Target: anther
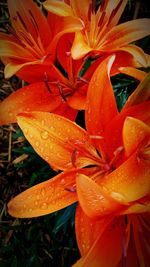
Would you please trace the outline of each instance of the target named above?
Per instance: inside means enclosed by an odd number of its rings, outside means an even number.
[[[98,23],[98,26],[101,26],[104,20],[104,18],[106,14],[105,10],[102,14]]]
[[[39,29],[39,28],[35,18],[31,10],[28,10],[28,11],[30,15],[32,24],[34,28],[37,35],[38,37]]]
[[[28,29],[22,17],[18,11],[16,11],[16,13],[22,25],[27,32],[28,32]]]
[[[123,0],[120,0],[117,6],[116,7],[112,12],[108,21],[107,25],[109,25],[114,17],[118,11],[121,5]]]
[[[19,31],[19,32],[27,43],[31,46],[33,46],[33,44],[30,40],[25,32],[21,31]]]
[[[76,161],[78,152],[77,149],[74,149],[72,153],[71,158],[72,165],[76,168]]]
[[[50,94],[51,93],[53,92],[51,90],[48,82],[49,82],[48,76],[46,72],[44,72],[44,82]]]
[[[66,187],[65,190],[73,193],[77,191],[76,190],[75,186],[69,186],[71,187]]]
[[[17,41],[23,46],[24,46],[16,32],[10,25],[6,24],[5,27],[8,32],[13,35],[14,39],[15,37]]]
[[[67,57],[71,56],[71,52],[70,51],[67,51],[65,52],[66,56],[69,56]]]
[[[63,100],[66,102],[67,100],[63,92],[63,90],[62,86],[58,80],[57,84],[59,91],[60,94]]]
[[[89,80],[88,82],[85,78],[79,76],[78,75],[77,80],[82,81],[85,83],[89,84]]]
[[[99,135],[89,135],[89,138],[92,139],[98,139],[99,140],[104,139],[104,137]]]

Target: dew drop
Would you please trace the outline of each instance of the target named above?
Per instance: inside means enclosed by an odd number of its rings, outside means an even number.
[[[39,147],[39,142],[37,140],[35,143],[36,148],[37,147]]]
[[[56,129],[52,126],[50,126],[50,130],[54,130]]]
[[[63,179],[61,179],[60,183],[63,184],[65,183],[65,180]]]
[[[25,203],[23,206],[24,210],[26,207]]]
[[[11,117],[14,115],[12,114],[14,113],[10,112],[7,114]]]
[[[49,133],[47,131],[43,131],[41,134],[41,138],[45,140],[48,139]]]
[[[40,194],[36,195],[36,199],[39,200],[40,199],[40,195],[38,195]]]
[[[31,134],[28,136],[31,138],[33,138],[33,135]]]
[[[44,150],[44,149],[42,146],[40,150],[41,152],[41,154]]]
[[[24,131],[25,134],[28,134],[28,129],[25,128]]]
[[[45,121],[43,119],[41,122],[42,127],[43,126],[45,125]]]
[[[41,210],[42,208],[43,210],[48,208],[48,204],[44,202],[41,206]]]
[[[111,192],[111,197],[118,201],[122,201],[120,202],[125,201],[125,199],[124,195],[118,192]]]
[[[31,208],[27,211],[32,212],[32,208]]]
[[[44,197],[46,193],[46,192],[44,188],[42,188],[41,191],[41,195]]]

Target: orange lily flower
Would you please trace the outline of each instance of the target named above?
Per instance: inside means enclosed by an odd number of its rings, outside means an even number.
[[[41,75],[41,81],[36,82],[36,74],[34,78],[32,74],[32,79],[35,80],[32,84],[25,86],[9,95],[5,100],[0,103],[0,125],[16,122],[17,118],[16,119],[17,114],[22,112],[37,111],[42,111],[51,112],[62,115],[74,121],[79,109],[80,110],[85,109],[86,105],[86,98],[88,86],[90,80],[94,71],[101,62],[101,58],[96,60],[89,66],[88,70],[84,71],[84,73],[81,77],[81,71],[84,70],[84,63],[85,63],[83,59],[75,60],[72,59],[70,51],[73,40],[73,35],[68,34],[62,37],[61,37],[57,46],[57,56],[59,64],[63,67],[64,73],[60,71],[59,66],[58,68],[53,64],[49,67],[49,71],[43,73],[43,78]],[[129,56],[126,63],[126,55],[124,58],[124,67],[119,68],[119,54],[117,54],[117,58],[111,69],[111,76],[119,72],[127,74],[139,80],[141,80],[146,76],[145,72],[128,66],[129,60]],[[27,72],[25,72],[26,79],[29,79]],[[132,66],[132,58],[130,62]]]
[[[93,63],[83,75],[81,78],[80,73],[81,72],[85,63],[83,59],[79,60],[73,60],[70,54],[71,43],[73,39],[73,35],[69,34],[59,41],[57,48],[58,48],[57,56],[59,63],[63,68],[64,72],[63,74],[53,63],[49,69],[49,73],[45,72],[43,75],[43,81],[39,82],[35,82],[31,84],[19,89],[8,96],[5,100],[0,103],[0,125],[4,124],[13,123],[17,121],[16,115],[21,112],[38,111],[44,111],[51,112],[62,115],[69,118],[69,119],[74,120],[77,114],[78,110],[85,109],[86,97],[87,90],[90,79],[99,62],[99,61]]]
[[[78,244],[82,257],[74,266],[114,267],[118,267],[122,259],[122,255],[126,256],[126,250],[129,254],[127,261],[130,267],[133,259],[131,256],[132,252],[131,248],[134,241],[135,243],[134,255],[136,260],[138,255],[140,264],[147,260],[148,255],[141,248],[139,244],[139,231],[141,234],[141,229],[139,225],[146,227],[148,233],[148,223],[146,215],[150,210],[150,201],[149,197],[150,187],[150,181],[148,178],[150,174],[149,146],[150,142],[150,104],[149,100],[150,96],[150,79],[148,74],[129,98],[119,114],[110,80],[110,72],[115,56],[108,58],[101,63],[96,70],[93,75],[89,85],[87,97],[87,106],[85,119],[87,131],[65,118],[55,114],[51,114],[44,112],[23,113],[18,116],[18,122],[26,137],[37,153],[49,163],[53,168],[62,170],[63,172],[48,181],[44,182],[29,189],[17,196],[8,203],[9,213],[13,216],[22,218],[38,216],[44,215],[65,207],[78,200],[79,202],[76,215],[76,232]],[[131,224],[134,238],[130,237]],[[128,224],[124,221],[128,213]],[[108,248],[110,252],[109,259],[107,256]],[[145,238],[144,234],[141,238]]]
[[[12,24],[12,27],[6,25],[9,34],[4,33],[0,32],[0,56],[5,65],[5,77],[8,78],[16,73],[20,78],[25,80],[31,82],[36,75],[37,81],[42,75],[42,78],[45,71],[50,73],[49,68],[51,64],[55,60],[56,56],[55,52],[57,43],[59,39],[64,33],[69,32],[73,32],[82,28],[83,27],[81,21],[75,17],[70,19],[68,18],[59,19],[59,18],[52,14],[47,18],[46,18],[39,7],[31,0],[24,2],[20,0],[13,0],[15,1],[8,0],[8,6],[11,20]]]
[[[148,19],[138,19],[130,21],[117,25],[126,5],[128,0],[119,0],[115,1],[107,0],[102,1],[102,4],[96,9],[95,5],[95,1],[87,0],[82,1],[82,6],[80,1],[76,0],[66,0],[62,1],[54,0],[46,0],[43,5],[50,12],[62,17],[72,17],[76,16],[82,20],[84,27],[83,29],[75,33],[75,37],[71,51],[72,56],[74,59],[78,59],[87,55],[92,55],[107,56],[115,52],[119,52],[120,62],[120,66],[123,64],[125,55],[124,56],[124,52],[129,58],[131,57],[135,59],[135,67],[139,66],[148,66],[148,55],[144,54],[143,50],[137,46],[129,43],[133,42],[150,34],[150,30],[149,26],[150,20]]]

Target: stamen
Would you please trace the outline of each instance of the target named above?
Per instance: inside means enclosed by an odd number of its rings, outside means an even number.
[[[106,14],[105,10],[102,14],[98,23],[98,27],[101,26],[104,20],[104,18]]]
[[[13,20],[16,21],[17,21],[17,16],[13,16]]]
[[[59,91],[60,94],[63,100],[66,102],[67,100],[63,92],[63,90],[62,86],[58,80],[57,84]]]
[[[12,37],[15,37],[20,44],[25,47],[25,44],[24,46],[16,32],[15,31],[10,25],[6,24],[5,27],[8,32],[14,36]]]
[[[104,12],[102,11],[105,10],[108,2],[110,0],[102,0],[102,2],[100,8],[100,12]]]
[[[22,17],[18,11],[16,11],[16,13],[22,25],[27,32],[28,32],[28,29]]]
[[[39,30],[39,28],[35,18],[31,10],[28,10],[29,13],[31,17],[31,21],[34,28],[37,36],[38,36]]]
[[[125,238],[124,236],[122,242],[123,252],[122,265],[122,267],[126,267],[127,263],[127,252]]]
[[[88,84],[89,84],[89,80],[88,82],[85,78],[79,76],[78,75],[77,80],[82,81]]]
[[[65,190],[73,193],[77,191],[76,190],[75,185],[74,186],[66,187]]]
[[[69,56],[67,57],[71,56],[71,52],[70,51],[67,51],[65,52],[66,56]]]
[[[25,32],[19,31],[19,32],[27,43],[31,46],[33,46],[33,44],[30,40]]]
[[[90,135],[88,136],[92,139],[98,139],[99,140],[104,139],[104,137],[99,135]]]
[[[71,158],[72,165],[76,168],[76,161],[78,152],[77,149],[74,149],[72,153]]]
[[[119,155],[124,149],[124,148],[125,147],[121,146],[117,148],[113,153],[115,157]]]
[[[117,13],[123,1],[124,0],[120,0],[118,4],[114,10],[114,15]]]
[[[92,3],[90,3],[88,11],[88,19],[90,22],[91,18],[92,8]]]
[[[114,16],[115,16],[119,9],[121,5],[123,0],[120,0],[117,6],[116,7],[112,12],[109,18],[107,25],[109,25],[111,22]]]
[[[112,169],[114,163],[117,161],[120,156],[120,155],[124,149],[123,146],[118,147],[114,152],[113,151],[114,156],[111,160],[109,164],[109,165]]]
[[[91,4],[92,12],[93,13],[95,13],[95,9],[96,5],[95,0],[92,0],[92,6]]]
[[[49,82],[48,76],[46,72],[44,72],[44,81],[47,88],[50,94],[51,93],[53,92],[51,90],[48,82]]]

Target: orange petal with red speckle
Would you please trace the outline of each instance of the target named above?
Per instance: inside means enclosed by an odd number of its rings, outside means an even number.
[[[61,101],[61,97],[57,96],[53,96],[48,90],[48,89],[45,84],[45,83],[40,82],[42,83],[34,83],[30,85],[26,86],[22,87],[24,88],[19,89],[11,94],[5,99],[0,104],[0,125],[4,124],[13,123],[17,121],[17,120],[16,116],[21,112],[41,110],[42,111],[52,111],[57,108],[56,107],[60,105]]]
[[[134,152],[139,146],[141,143],[145,138],[149,138],[150,140],[150,127],[146,125],[146,124],[139,120],[131,117],[127,117],[124,123],[123,130],[123,141],[126,155],[128,156]]]
[[[71,187],[75,184],[76,171],[72,171],[72,172],[61,173],[47,181],[41,183],[32,187],[21,193],[11,200],[8,204],[8,211],[11,216],[19,218],[27,218],[40,216],[48,214],[56,211],[66,207],[71,204],[77,201],[77,196],[76,192],[71,192],[66,188]]]
[[[85,130],[80,127],[75,123],[62,116],[51,113],[41,112],[34,112],[30,113],[23,113],[18,116],[18,123],[25,135],[25,136],[34,148],[37,153],[51,165],[55,168],[64,170],[65,169],[72,168],[73,164],[72,159],[74,151],[78,150],[82,147],[83,154],[84,156],[84,151],[88,151],[89,155],[93,154],[96,155],[96,152],[93,146],[88,142],[87,138],[87,134]],[[79,165],[77,167],[82,166],[82,161],[80,164],[80,157],[77,162]]]

